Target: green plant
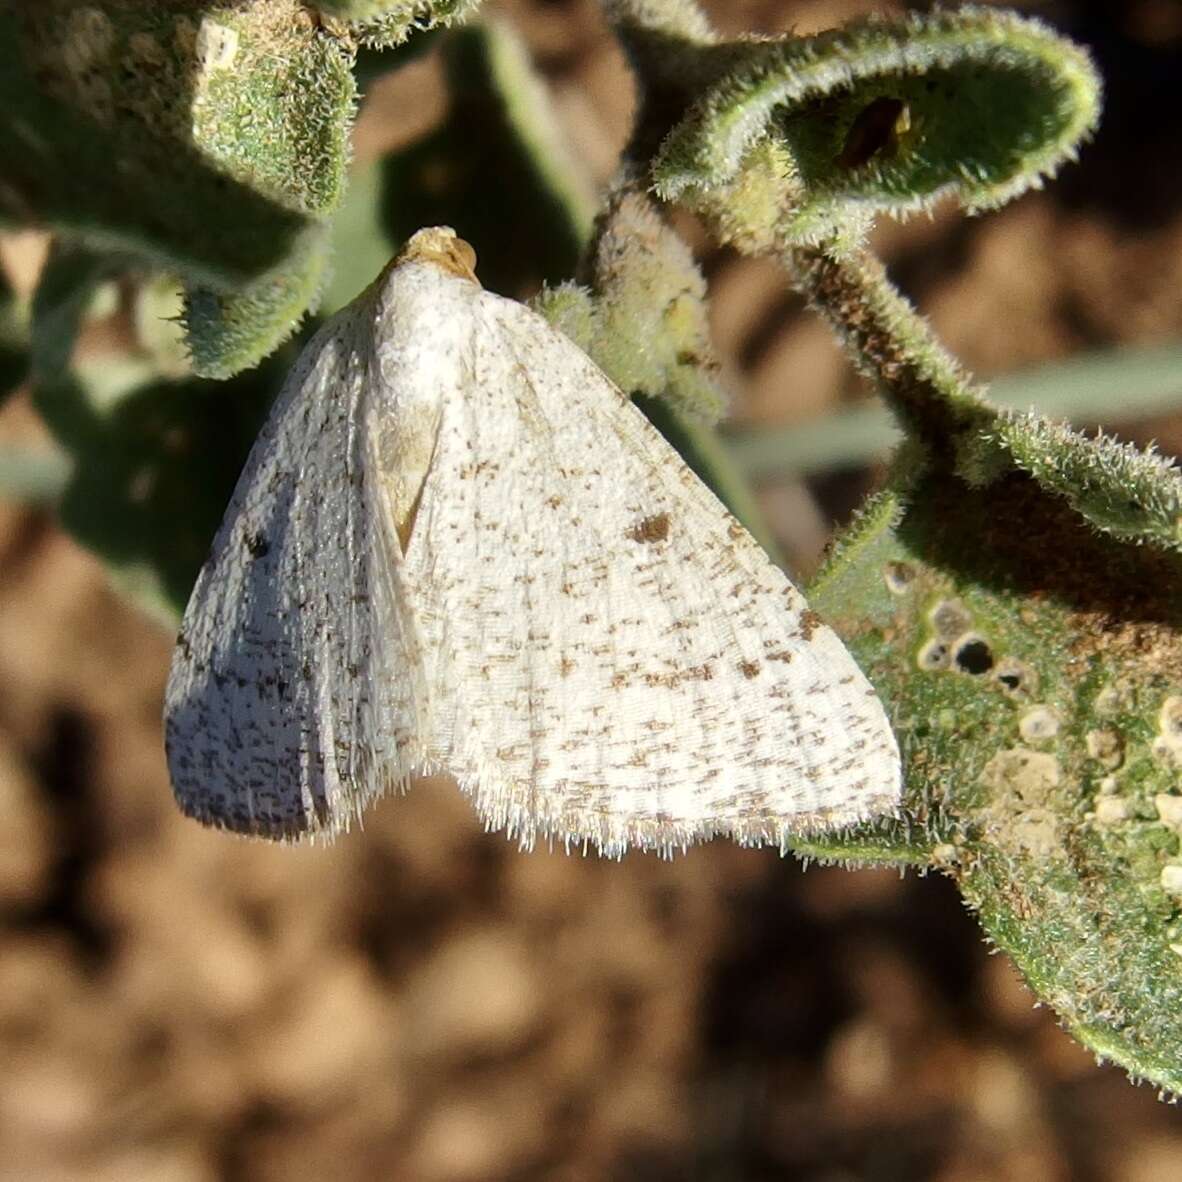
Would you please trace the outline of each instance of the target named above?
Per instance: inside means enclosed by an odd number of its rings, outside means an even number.
[[[334,241],[338,250],[329,299],[339,304],[418,223],[456,220],[488,252],[487,284],[511,293],[531,278],[551,281],[538,305],[633,394],[738,514],[767,539],[743,482],[711,428],[722,407],[703,311],[705,282],[666,218],[669,202],[687,204],[739,251],[776,256],[882,394],[905,435],[886,486],[838,541],[810,591],[887,700],[904,751],[908,789],[900,817],[799,844],[804,857],[934,868],[953,877],[989,934],[1083,1043],[1170,1092],[1182,1089],[1182,558],[1182,479],[1160,458],[999,407],[970,383],[864,246],[876,214],[907,215],[948,197],[975,213],[1014,198],[1068,161],[1098,122],[1100,83],[1086,54],[1038,22],[980,7],[857,23],[816,37],[721,41],[690,0],[608,0],[608,14],[632,61],[641,93],[635,130],[599,217],[549,118],[543,95],[510,31],[488,23],[448,32],[442,45],[457,103],[445,127],[343,184],[357,46],[415,45],[424,27],[449,25],[474,7],[456,0],[302,4],[289,0],[157,5],[131,0],[25,5],[0,3],[0,145],[6,161],[0,219],[52,225],[59,239],[33,308],[30,352],[36,401],[72,462],[62,519],[163,615],[178,610],[289,352],[274,350],[320,293]],[[231,379],[218,385],[177,370],[171,347],[144,337],[130,363],[69,365],[72,344],[97,286],[113,275],[157,293],[164,273],[184,292],[182,321],[195,374]]]

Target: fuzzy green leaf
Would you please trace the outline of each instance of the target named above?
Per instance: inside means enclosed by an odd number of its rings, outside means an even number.
[[[326,227],[312,226],[285,263],[239,289],[227,292],[191,284],[186,288],[183,320],[194,373],[203,377],[224,379],[256,365],[296,331],[303,317],[316,306],[329,267],[330,237]]]
[[[1182,556],[1098,535],[1066,502],[1023,473],[1011,473],[984,490],[929,470],[901,493],[890,492],[852,529],[810,591],[810,600],[838,629],[882,695],[899,735],[907,773],[904,818],[798,844],[800,852],[825,859],[903,862],[933,866],[953,876],[995,942],[1009,952],[1036,991],[1085,1045],[1172,1092],[1182,1085],[1182,789]]]
[[[1041,486],[1060,495],[1095,527],[1118,537],[1182,551],[1182,474],[1172,461],[1153,452],[1146,452],[1098,434],[1092,439],[1032,414],[1021,415],[1001,412],[981,439],[983,448],[1002,447],[1016,466],[1031,474]],[[963,457],[961,469],[972,462],[973,457]],[[987,456],[986,467],[996,462]]]
[[[749,250],[828,241],[856,245],[875,211],[903,215],[928,208],[936,199],[949,194],[971,211],[999,205],[1052,175],[1096,125],[1100,84],[1087,54],[1039,22],[991,9],[968,7],[894,19],[869,18],[813,37],[684,49],[698,58],[698,75],[713,59],[718,76],[666,138],[651,168],[657,192],[665,199],[686,201],[714,218],[724,236]]]
[[[240,284],[283,262],[310,221],[325,217],[340,196],[353,100],[349,55],[336,40],[314,26],[295,0],[274,0],[265,4],[194,3],[182,10],[138,0],[83,5],[57,0],[34,6],[0,0],[0,150],[6,162],[0,190],[0,218],[64,228],[102,244],[122,247],[218,288]]]
[[[469,18],[479,6],[481,0],[317,0],[317,7],[323,12],[348,23],[352,31],[365,46],[382,48],[397,46],[404,42],[416,31],[450,27]]]

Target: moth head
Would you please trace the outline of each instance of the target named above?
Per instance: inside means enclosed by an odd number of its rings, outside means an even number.
[[[479,284],[475,271],[476,253],[471,245],[459,237],[451,227],[441,226],[421,229],[413,234],[393,261],[394,267],[409,262],[429,262],[452,274]]]

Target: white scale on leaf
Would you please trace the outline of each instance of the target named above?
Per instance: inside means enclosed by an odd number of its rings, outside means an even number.
[[[485,822],[529,846],[539,837],[619,855],[631,845],[667,853],[716,834],[782,846],[789,835],[874,817],[898,806],[899,754],[881,704],[838,638],[622,392],[577,347],[527,307],[484,291],[474,277],[472,249],[444,228],[421,231],[370,289],[325,325],[301,355],[254,446],[186,611],[167,686],[165,720],[169,766],[181,809],[206,824],[269,838],[330,837],[347,828],[374,799],[420,775],[447,773],[470,795]]]

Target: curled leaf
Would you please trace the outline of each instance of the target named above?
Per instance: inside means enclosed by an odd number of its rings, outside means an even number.
[[[732,44],[698,50],[705,60],[718,58],[718,77],[667,136],[651,166],[655,189],[664,199],[684,201],[715,217],[726,236],[748,250],[832,240],[854,244],[876,211],[903,215],[927,208],[942,196],[951,195],[970,211],[999,205],[1053,174],[1097,123],[1101,83],[1086,53],[1038,21],[991,9],[969,7],[892,19],[869,18],[810,38]]]

